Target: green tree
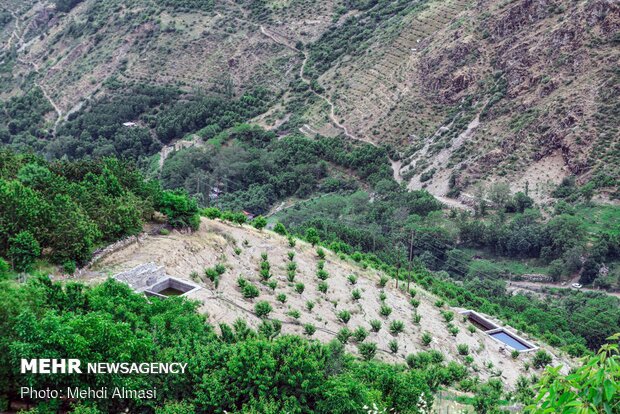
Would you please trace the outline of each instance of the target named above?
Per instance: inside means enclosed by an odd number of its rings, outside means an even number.
[[[313,247],[320,242],[320,238],[318,232],[315,228],[311,227],[306,230],[305,238],[307,242],[311,243]]]
[[[263,216],[259,215],[252,221],[252,226],[259,230],[262,230],[267,224],[267,220]]]
[[[22,231],[9,239],[9,256],[13,264],[14,269],[20,272],[29,271],[35,259],[39,257],[41,253],[41,249],[39,243],[31,233],[27,231]]]
[[[556,258],[570,249],[585,243],[586,235],[586,230],[582,220],[576,217],[568,215],[560,215],[552,218],[545,227],[545,235],[547,240],[546,244],[550,246]]]
[[[527,407],[528,413],[615,413],[620,412],[620,357],[618,343],[620,339],[620,332],[607,339],[610,343],[603,345],[597,354],[585,359],[582,366],[573,372],[565,376],[560,374],[561,366],[555,367],[548,367],[537,384],[538,393],[533,404]]]
[[[287,233],[286,227],[281,222],[277,222],[275,226],[274,227],[274,232],[283,236],[285,236]]]
[[[169,191],[167,190],[162,192],[160,197],[155,207],[167,216],[169,223],[174,227],[181,228],[188,227],[194,230],[198,229],[200,222],[198,207],[196,201],[188,196],[184,191]]]

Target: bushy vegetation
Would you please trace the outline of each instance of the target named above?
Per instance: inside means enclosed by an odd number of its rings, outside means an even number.
[[[257,90],[247,93],[236,99],[211,96],[195,96],[180,100],[180,91],[175,88],[137,84],[138,85],[124,85],[117,82],[108,82],[109,90],[107,95],[86,105],[59,128],[56,139],[52,140],[45,150],[54,157],[68,156],[72,158],[112,156],[135,159],[152,155],[161,148],[161,143],[166,144],[173,140],[182,138],[188,133],[198,131],[203,138],[210,139],[225,129],[232,127],[263,111],[267,95],[265,90]],[[124,122],[135,122],[134,126],[124,126]]]
[[[391,175],[385,152],[368,145],[351,145],[340,139],[324,138],[312,140],[300,135],[291,135],[276,140],[276,135],[259,127],[241,124],[218,134],[217,141],[223,145],[208,146],[202,150],[194,148],[176,152],[167,160],[162,172],[162,182],[165,188],[184,188],[204,204],[210,201],[223,209],[246,210],[256,214],[265,214],[277,201],[290,196],[305,198],[313,194],[352,190],[358,187],[357,180],[330,173],[331,163],[353,170],[359,180],[375,182]],[[215,188],[220,194],[216,199],[209,200]]]
[[[362,363],[346,353],[338,342],[326,344],[311,342],[297,336],[280,336],[277,325],[267,320],[258,331],[250,330],[242,320],[232,326],[221,324],[222,337],[217,335],[214,330],[196,310],[197,304],[180,298],[150,299],[133,293],[128,286],[111,280],[92,288],[75,283],[63,285],[51,282],[45,277],[37,277],[22,285],[7,281],[1,282],[0,297],[3,305],[0,311],[0,408],[5,409],[8,400],[15,400],[20,384],[27,383],[35,388],[96,387],[158,388],[157,398],[153,400],[127,399],[100,399],[92,402],[94,412],[148,412],[180,404],[189,407],[189,412],[209,412],[224,410],[232,413],[249,412],[363,413],[363,407],[372,405],[401,412],[414,411],[421,395],[431,404],[436,387],[463,379],[467,374],[456,366],[437,364],[431,369],[412,369],[371,361]],[[19,373],[20,358],[77,357],[85,364],[89,362],[188,362],[187,375],[115,375],[89,376],[74,374],[48,376]],[[62,400],[42,401],[32,401],[43,410],[59,410],[69,408]],[[359,347],[364,359],[371,360],[377,349],[375,344],[363,342]],[[315,327],[305,326],[306,335],[313,335]]]
[[[126,164],[111,158],[98,161],[60,161],[51,163],[32,155],[19,155],[6,151],[0,151],[0,245],[0,255],[10,260],[17,271],[27,270],[32,262],[43,254],[54,263],[64,264],[68,261],[82,263],[89,259],[95,248],[141,231],[144,220],[150,219],[156,209],[167,215],[170,226],[197,228],[199,217],[196,203],[181,192],[162,191],[157,182],[146,181],[140,173]]]

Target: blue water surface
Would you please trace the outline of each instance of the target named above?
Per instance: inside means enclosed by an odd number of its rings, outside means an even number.
[[[491,336],[499,340],[509,346],[517,350],[521,351],[530,349],[530,347],[524,344],[505,332],[501,331],[499,332],[488,334]]]

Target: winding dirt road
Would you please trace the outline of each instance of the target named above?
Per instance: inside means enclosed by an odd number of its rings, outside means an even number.
[[[300,79],[310,87],[312,81],[304,76],[305,68],[310,55],[305,51],[301,50],[289,43],[288,39],[280,39],[280,36],[271,32],[261,25],[260,28],[261,33],[273,41],[286,47],[298,53],[303,54],[304,59],[300,68],[299,73]],[[310,88],[313,93],[329,105],[330,109],[329,114],[329,118],[333,125],[342,130],[345,136],[353,140],[360,141],[378,147],[378,145],[372,141],[364,138],[358,137],[349,132],[348,128],[337,120],[335,106],[330,98]],[[456,200],[440,196],[434,196],[440,201],[450,208],[454,208],[466,210],[472,210],[470,207]],[[394,178],[398,183],[402,183],[402,177],[400,173],[401,161],[389,159],[392,169],[394,172]]]

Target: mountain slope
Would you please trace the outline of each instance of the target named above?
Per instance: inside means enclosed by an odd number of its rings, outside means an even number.
[[[619,136],[617,128],[619,75],[616,70],[620,6],[610,0],[585,0],[568,4],[556,0],[480,1],[461,0],[405,2],[324,1],[198,2],[185,6],[144,0],[100,2],[84,0],[64,14],[46,3],[6,4],[0,34],[4,44],[2,97],[19,95],[38,85],[49,101],[48,128],[52,134],[67,116],[81,107],[81,101],[106,93],[102,83],[109,79],[179,85],[187,91],[202,91],[225,95],[238,94],[257,86],[268,86],[274,97],[273,108],[256,121],[269,128],[278,128],[284,133],[297,132],[336,135],[343,133],[365,141],[394,146],[393,166],[396,178],[405,181],[411,189],[426,188],[438,196],[472,193],[476,182],[510,181],[514,192],[528,187],[535,199],[545,200],[552,186],[568,175],[577,175],[583,183],[601,174],[617,178]],[[302,78],[312,80],[311,89],[319,90],[325,99],[306,93]]]
[[[444,353],[447,359],[463,363],[464,356],[459,354],[457,345],[466,344],[473,359],[472,367],[483,379],[498,376],[506,383],[514,387],[519,375],[528,375],[526,365],[534,353],[521,354],[517,359],[511,358],[510,352],[481,331],[469,332],[457,309],[450,309],[444,305],[440,308],[435,305],[437,298],[415,284],[411,285],[420,303],[417,312],[422,317],[418,325],[412,321],[416,310],[410,302],[410,295],[401,289],[396,288],[394,280],[389,280],[385,288],[378,287],[382,272],[362,268],[361,264],[339,258],[334,252],[326,251],[324,269],[328,273],[326,294],[319,292],[318,285],[321,281],[317,275],[320,259],[312,246],[298,239],[292,249],[285,238],[269,231],[259,231],[248,226],[231,225],[221,221],[203,219],[199,231],[191,234],[172,233],[166,236],[148,236],[139,242],[117,250],[103,258],[82,274],[82,278],[96,282],[108,275],[130,270],[142,264],[151,262],[164,267],[166,274],[186,280],[193,280],[204,288],[188,296],[202,302],[201,311],[207,314],[210,322],[216,325],[222,323],[233,324],[237,318],[245,319],[252,327],[258,327],[260,320],[254,313],[254,303],[267,300],[274,308],[269,317],[283,321],[283,332],[304,335],[304,324],[312,324],[318,329],[313,337],[325,342],[333,339],[342,328],[346,327],[351,331],[363,326],[369,333],[366,342],[376,342],[379,350],[378,357],[388,361],[404,363],[407,355],[429,349],[422,342],[422,333],[429,332],[433,338],[430,347]],[[259,275],[261,254],[267,254],[272,274],[270,281],[278,281],[275,290],[261,282]],[[222,264],[227,267],[217,287],[205,277],[204,270],[217,264]],[[240,276],[260,290],[260,295],[254,299],[245,299],[238,285]],[[293,261],[298,265],[294,282],[287,281],[287,267],[290,262],[288,252],[295,252]],[[450,333],[442,315],[447,312],[454,312],[452,324],[460,330],[455,337]],[[396,335],[389,332],[392,321],[403,321],[405,331]],[[557,351],[547,347],[556,356],[553,363],[567,366],[571,361]],[[351,319],[345,324],[337,316],[342,310],[351,312]],[[379,332],[371,332],[370,320],[380,320],[382,324]],[[380,315],[380,307],[385,303],[392,311],[387,317]],[[399,347],[394,355],[389,350],[390,340],[397,340]],[[361,292],[361,299],[355,300],[352,296],[353,289]],[[292,310],[298,310],[301,316],[297,319],[288,314]],[[296,291],[296,283],[303,283],[304,289],[301,294]],[[352,274],[358,277],[354,286],[347,279]],[[309,300],[315,304],[313,310],[308,312],[306,305]],[[357,352],[352,338],[347,349]],[[276,298],[281,294],[286,295],[286,302],[282,303]],[[383,301],[379,298],[382,291],[387,298]]]

